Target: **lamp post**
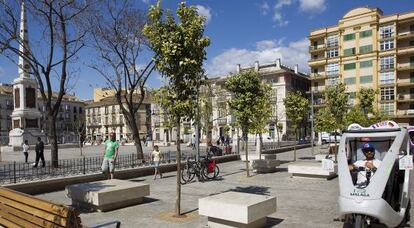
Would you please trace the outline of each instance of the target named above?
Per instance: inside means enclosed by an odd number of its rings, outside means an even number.
[[[313,156],[314,154],[314,94],[312,88],[311,88],[309,92],[306,93],[310,93],[311,97],[311,112],[310,116],[311,124],[311,151]]]

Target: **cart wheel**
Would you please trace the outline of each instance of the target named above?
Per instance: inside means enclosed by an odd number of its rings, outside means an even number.
[[[354,222],[352,227],[355,228],[367,228],[368,226],[363,215],[354,215],[354,219],[353,223]]]

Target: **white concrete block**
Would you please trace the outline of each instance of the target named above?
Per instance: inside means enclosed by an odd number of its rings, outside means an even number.
[[[262,159],[260,160],[253,160],[252,163],[252,168],[258,172],[260,173],[265,172],[272,172],[276,171],[277,167],[278,166],[280,165],[280,161],[275,159],[271,159],[265,160],[266,159]]]
[[[150,189],[149,184],[138,183],[124,180],[113,179],[111,180],[107,180],[66,186],[67,196],[72,199],[72,203],[79,206],[100,211],[106,211],[141,203],[144,196],[148,196],[150,193]]]
[[[277,159],[277,155],[275,154],[262,154],[262,158],[266,160],[275,159]]]
[[[330,159],[334,161],[335,161],[335,155],[331,154],[327,155],[329,154],[318,154],[316,155],[315,156],[315,160],[317,161],[321,161],[327,157],[328,155],[328,159]]]
[[[253,227],[257,227],[255,224],[266,222],[265,221],[266,216],[275,212],[276,212],[276,196],[267,196],[247,193],[235,192],[227,192],[220,194],[200,199],[199,200],[199,214],[202,215],[207,216],[209,220],[209,226],[216,227],[250,227],[254,225]]]
[[[334,170],[335,171],[331,172],[322,168],[322,163],[317,161],[298,161],[288,165],[288,172],[292,174],[294,176],[315,177],[330,178],[336,176],[337,170],[337,164],[334,165]]]

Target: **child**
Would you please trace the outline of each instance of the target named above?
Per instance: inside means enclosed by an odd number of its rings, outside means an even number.
[[[159,177],[162,178],[162,174],[159,169],[160,161],[162,160],[163,156],[161,152],[160,153],[159,148],[156,144],[154,147],[154,150],[151,155],[151,158],[154,164],[155,171],[154,174],[154,180],[156,179],[157,173],[161,176]]]

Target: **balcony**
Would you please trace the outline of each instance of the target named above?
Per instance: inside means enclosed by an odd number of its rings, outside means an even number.
[[[414,94],[399,94],[398,96],[398,100],[396,100],[400,103],[410,102],[414,102]]]
[[[395,117],[402,118],[410,118],[414,117],[414,109],[409,109],[405,110],[397,110],[397,116]]]
[[[311,73],[311,80],[315,80],[326,79],[327,77],[327,75],[325,74]]]
[[[326,48],[325,44],[321,44],[323,45],[311,46],[309,48],[309,52],[311,53],[325,50]]]
[[[328,44],[327,47],[327,49],[339,48],[339,43],[331,43],[333,44]]]
[[[412,81],[409,79],[404,79],[406,80],[400,79],[398,79],[397,84],[398,87],[409,87],[414,86],[414,81]]]
[[[218,120],[217,118],[217,122],[219,126],[222,126],[227,124],[227,118],[219,118]]]
[[[322,57],[312,58],[312,59],[308,61],[309,65],[309,66],[313,66],[322,65],[326,64],[326,58],[324,56],[320,56]]]
[[[414,38],[414,31],[407,31],[409,32],[399,33],[397,39],[399,40],[403,40],[407,39]]]
[[[402,71],[413,70],[414,68],[414,63],[403,63],[405,64],[400,63],[400,65],[399,63],[397,69],[398,71]]]
[[[414,53],[414,46],[405,46],[407,47],[402,47],[397,49],[397,54],[400,55],[405,55]]]

